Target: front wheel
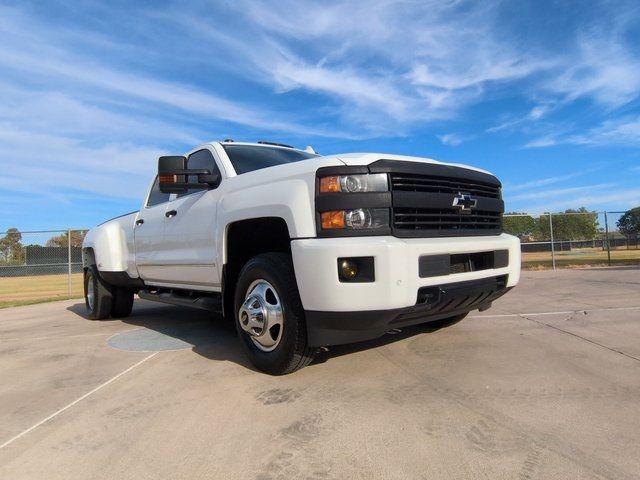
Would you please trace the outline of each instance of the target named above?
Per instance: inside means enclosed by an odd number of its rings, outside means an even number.
[[[265,253],[257,256],[248,261],[241,271],[235,290],[235,323],[243,347],[254,366],[260,370],[273,375],[281,375],[290,373],[307,365],[313,360],[315,349],[308,348],[305,317],[300,299],[290,256],[280,253]]]

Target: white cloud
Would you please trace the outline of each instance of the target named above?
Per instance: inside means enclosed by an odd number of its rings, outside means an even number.
[[[503,189],[506,191],[511,192],[534,189],[540,187],[563,182],[578,177],[585,175],[585,174],[593,171],[592,169],[587,171],[582,171],[575,173],[565,175],[548,177],[534,180],[523,183],[513,185],[505,184]]]
[[[522,148],[539,148],[553,146],[558,143],[557,139],[552,135],[545,135],[547,136],[540,137],[532,140],[526,143]]]
[[[553,110],[553,106],[550,104],[541,104],[533,107],[526,115],[508,120],[486,130],[489,133],[499,132],[500,131],[513,129],[521,126],[524,124],[536,122]]]
[[[455,133],[446,134],[438,135],[437,138],[445,145],[453,146],[457,146],[461,144],[470,139],[470,137],[466,137]]]
[[[611,188],[610,190],[600,191],[596,194],[572,195],[563,198],[549,199],[542,203],[527,203],[525,209],[530,212],[535,212],[556,211],[584,206],[588,209],[601,211],[604,209],[622,209],[622,210],[640,205],[640,189],[636,188]]]
[[[640,117],[625,117],[620,119],[604,121],[600,126],[589,130],[586,133],[569,136],[564,140],[568,143],[597,146],[612,145],[640,146]]]
[[[158,148],[122,143],[100,145],[90,144],[70,138],[10,129],[0,126],[0,159],[12,159],[3,163],[3,175],[0,179],[0,187],[10,191],[50,196],[56,200],[80,192],[89,192],[101,196],[139,199],[154,173],[157,159],[164,151]]]
[[[524,148],[533,148],[546,147],[561,144],[569,144],[589,146],[621,146],[634,147],[640,145],[640,117],[632,116],[626,116],[611,120],[607,120],[595,127],[588,129],[582,133],[569,135],[555,134],[544,135],[531,141],[524,145]]]
[[[358,124],[374,134],[395,131],[417,123],[458,118],[462,109],[482,101],[505,86],[527,80],[526,96],[539,103],[522,117],[506,121],[488,131],[507,130],[540,120],[561,105],[584,96],[612,108],[627,103],[640,95],[640,60],[632,45],[625,43],[624,36],[631,26],[625,19],[631,14],[624,5],[599,9],[599,17],[564,33],[565,46],[556,50],[541,48],[542,42],[534,34],[512,39],[505,33],[502,1],[472,2],[467,1],[406,3],[387,0],[338,2],[301,1],[257,2],[242,0],[233,3],[233,11],[242,20],[243,33],[254,41],[240,41],[235,31],[207,25],[194,14],[183,14],[183,25],[198,24],[197,31],[218,43],[224,42],[230,56],[249,60],[235,68],[254,78],[259,70],[261,81],[278,91],[300,90],[325,95],[337,101],[338,111],[344,120]],[[530,146],[548,146],[554,142],[548,138],[544,141],[532,141]]]
[[[230,31],[217,25],[209,25],[199,15],[180,13],[177,20],[212,43],[224,44],[224,56],[247,59],[234,67],[252,79],[258,79],[278,91],[299,90],[323,94],[337,101],[342,117],[369,129],[393,131],[408,124],[455,118],[461,109],[482,99],[488,90],[503,83],[521,79],[551,66],[555,62],[547,57],[533,58],[497,37],[500,2],[424,2],[419,5],[384,0],[375,2],[359,0],[348,2],[309,2],[287,1],[263,3],[244,1],[233,2],[234,12],[244,20],[244,38],[252,38],[250,42],[239,41],[236,30]]]
[[[617,107],[627,103],[637,98],[640,92],[640,58],[635,44],[627,45],[624,38],[628,24],[624,18],[616,18],[613,25],[602,26],[595,31],[581,32],[577,40],[577,51],[573,57],[571,63],[567,63],[564,70],[548,86],[549,90],[562,94],[568,101],[581,97],[589,97],[609,107]]]
[[[511,201],[536,200],[541,199],[550,199],[567,196],[574,196],[582,192],[589,191],[596,191],[606,189],[610,189],[615,186],[609,183],[605,184],[599,184],[564,188],[560,189],[540,190],[506,197]]]

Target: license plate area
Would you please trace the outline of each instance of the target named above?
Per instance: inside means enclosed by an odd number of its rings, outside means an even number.
[[[509,259],[509,250],[496,250],[491,251],[454,254],[424,255],[419,258],[419,277],[424,278],[469,272],[508,267]]]

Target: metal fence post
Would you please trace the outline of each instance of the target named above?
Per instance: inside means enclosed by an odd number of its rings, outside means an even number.
[[[553,225],[551,212],[549,212],[550,238],[551,236],[551,245],[552,267],[554,271],[556,268],[555,252],[554,243]]]
[[[611,261],[610,244],[609,237],[608,220],[607,213],[606,211],[604,212],[605,224],[606,245],[607,248],[608,266],[611,266]]]
[[[71,285],[72,285],[71,278],[72,271],[71,262],[71,229],[67,229],[68,239],[68,295],[70,299],[72,293],[71,290],[72,290]]]

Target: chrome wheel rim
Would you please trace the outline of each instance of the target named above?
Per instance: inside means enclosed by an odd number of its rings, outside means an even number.
[[[87,288],[86,299],[89,310],[93,310],[94,305],[95,293],[94,287],[93,276],[89,274],[87,281]]]
[[[247,333],[254,344],[259,349],[266,352],[273,351],[280,343],[283,331],[283,309],[276,289],[266,280],[260,279],[251,283],[245,294],[245,299],[240,308],[238,316],[240,327]]]

